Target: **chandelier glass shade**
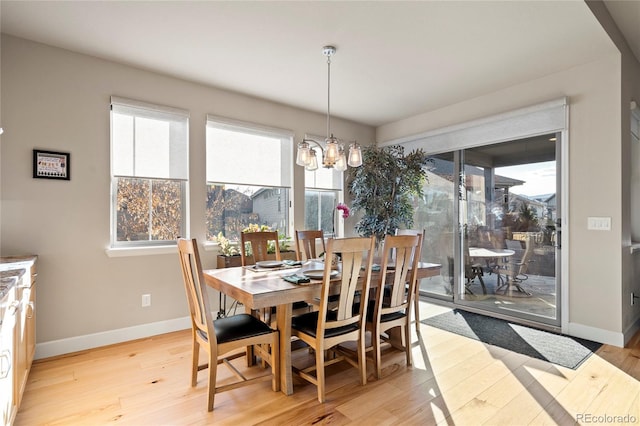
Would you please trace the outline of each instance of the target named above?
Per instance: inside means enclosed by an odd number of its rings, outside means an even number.
[[[327,58],[328,71],[327,106],[327,137],[324,142],[324,147],[318,142],[314,140],[306,138],[301,141],[298,145],[296,163],[301,166],[305,167],[306,170],[313,171],[317,169],[319,165],[315,149],[319,149],[322,154],[321,165],[326,168],[333,168],[338,171],[345,171],[347,166],[356,167],[362,165],[362,154],[360,146],[355,142],[349,144],[349,156],[347,160],[344,144],[339,141],[331,132],[330,125],[330,71],[331,57],[336,51],[335,47],[331,46],[323,46],[323,53]]]

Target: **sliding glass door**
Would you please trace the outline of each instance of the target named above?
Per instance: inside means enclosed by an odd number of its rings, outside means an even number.
[[[412,228],[425,229],[426,235],[421,261],[441,264],[439,276],[420,280],[420,293],[424,297],[461,307],[553,326],[561,326],[560,306],[568,304],[561,280],[561,223],[568,212],[562,211],[561,166],[568,163],[566,134],[568,129],[568,103],[566,97],[543,103],[423,133],[390,142],[402,145],[406,151],[421,149],[432,155],[433,162],[429,168],[422,196],[415,200],[416,214]]]
[[[454,294],[454,257],[454,247],[456,223],[455,216],[457,195],[456,162],[454,153],[446,153],[432,157],[427,174],[423,197],[415,201],[414,229],[425,229],[425,235],[421,260],[442,265],[440,275],[426,279],[420,280],[420,293],[437,298],[452,301]]]
[[[485,311],[551,325],[559,325],[559,257],[558,220],[560,216],[559,161],[560,132],[530,138],[480,146],[434,155],[427,174],[423,197],[417,200],[414,227],[426,230],[422,261],[442,264],[440,276],[420,280],[420,290],[422,295]]]
[[[461,276],[457,302],[476,308],[554,325],[558,324],[559,290],[557,270],[559,250],[557,243],[557,219],[559,215],[558,166],[556,149],[559,135],[547,134],[538,137],[465,149],[461,152],[460,207],[461,251],[460,262]]]

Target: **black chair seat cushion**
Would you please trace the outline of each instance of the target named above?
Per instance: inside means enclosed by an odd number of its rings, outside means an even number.
[[[400,311],[390,313],[381,315],[381,323],[396,320],[405,317],[406,315],[404,312]],[[367,322],[373,322],[374,314],[374,306],[370,303],[367,308]],[[354,305],[354,312],[359,311],[359,304]],[[389,306],[383,303],[384,309]]]
[[[402,318],[406,316],[404,312],[399,311],[395,311],[397,312],[387,313],[389,314],[383,314],[381,317],[381,323],[387,322],[395,320]],[[373,318],[373,313],[371,316],[372,320]]]
[[[311,307],[310,306],[307,302],[301,301],[297,302],[294,302],[292,305],[292,310],[302,309],[307,308]]]
[[[305,333],[314,337],[316,337],[318,319],[319,315],[318,311],[312,312],[297,316],[292,318],[292,328]],[[348,333],[359,329],[357,324],[345,326],[331,329],[326,329],[324,337],[333,337]],[[334,311],[329,311],[327,314],[327,320],[330,321],[335,320],[337,316]]]
[[[268,325],[256,318],[248,314],[239,314],[228,317],[221,318],[213,321],[217,340],[218,343],[224,343],[270,333],[273,331]]]

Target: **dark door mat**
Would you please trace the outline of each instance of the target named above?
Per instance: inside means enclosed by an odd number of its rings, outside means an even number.
[[[587,340],[536,329],[503,320],[460,310],[454,310],[421,321],[422,323],[509,350],[569,368],[575,369],[580,365],[594,352],[600,348],[602,344]]]

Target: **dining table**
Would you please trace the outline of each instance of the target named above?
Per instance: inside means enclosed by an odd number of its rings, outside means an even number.
[[[489,248],[479,247],[469,247],[469,256],[473,258],[503,258],[513,256],[516,251],[509,249]]]
[[[246,312],[265,308],[276,307],[276,326],[279,332],[280,350],[280,373],[281,391],[290,396],[293,391],[291,335],[292,303],[313,300],[320,297],[322,283],[322,279],[312,279],[307,283],[296,284],[285,280],[284,276],[293,274],[302,275],[307,271],[319,271],[324,269],[324,262],[313,260],[305,262],[298,266],[285,266],[270,268],[259,268],[251,266],[245,266],[216,269],[208,269],[203,271],[205,281],[208,286],[234,299],[239,303],[243,304]],[[418,279],[435,276],[440,274],[441,265],[436,263],[420,262],[418,266]],[[371,280],[371,288],[376,287],[380,279],[380,272],[373,269]],[[338,282],[340,278],[339,273],[331,280]]]
[[[500,276],[501,265],[504,265],[508,258],[515,254],[515,250],[510,249],[477,247],[469,247],[469,257],[476,259],[481,258],[485,260],[487,269],[490,271],[495,271],[498,278],[498,282],[503,279],[505,280],[507,285],[509,284],[510,278],[506,273],[504,278]],[[483,290],[484,294],[486,294],[486,288],[481,277],[479,277]]]

